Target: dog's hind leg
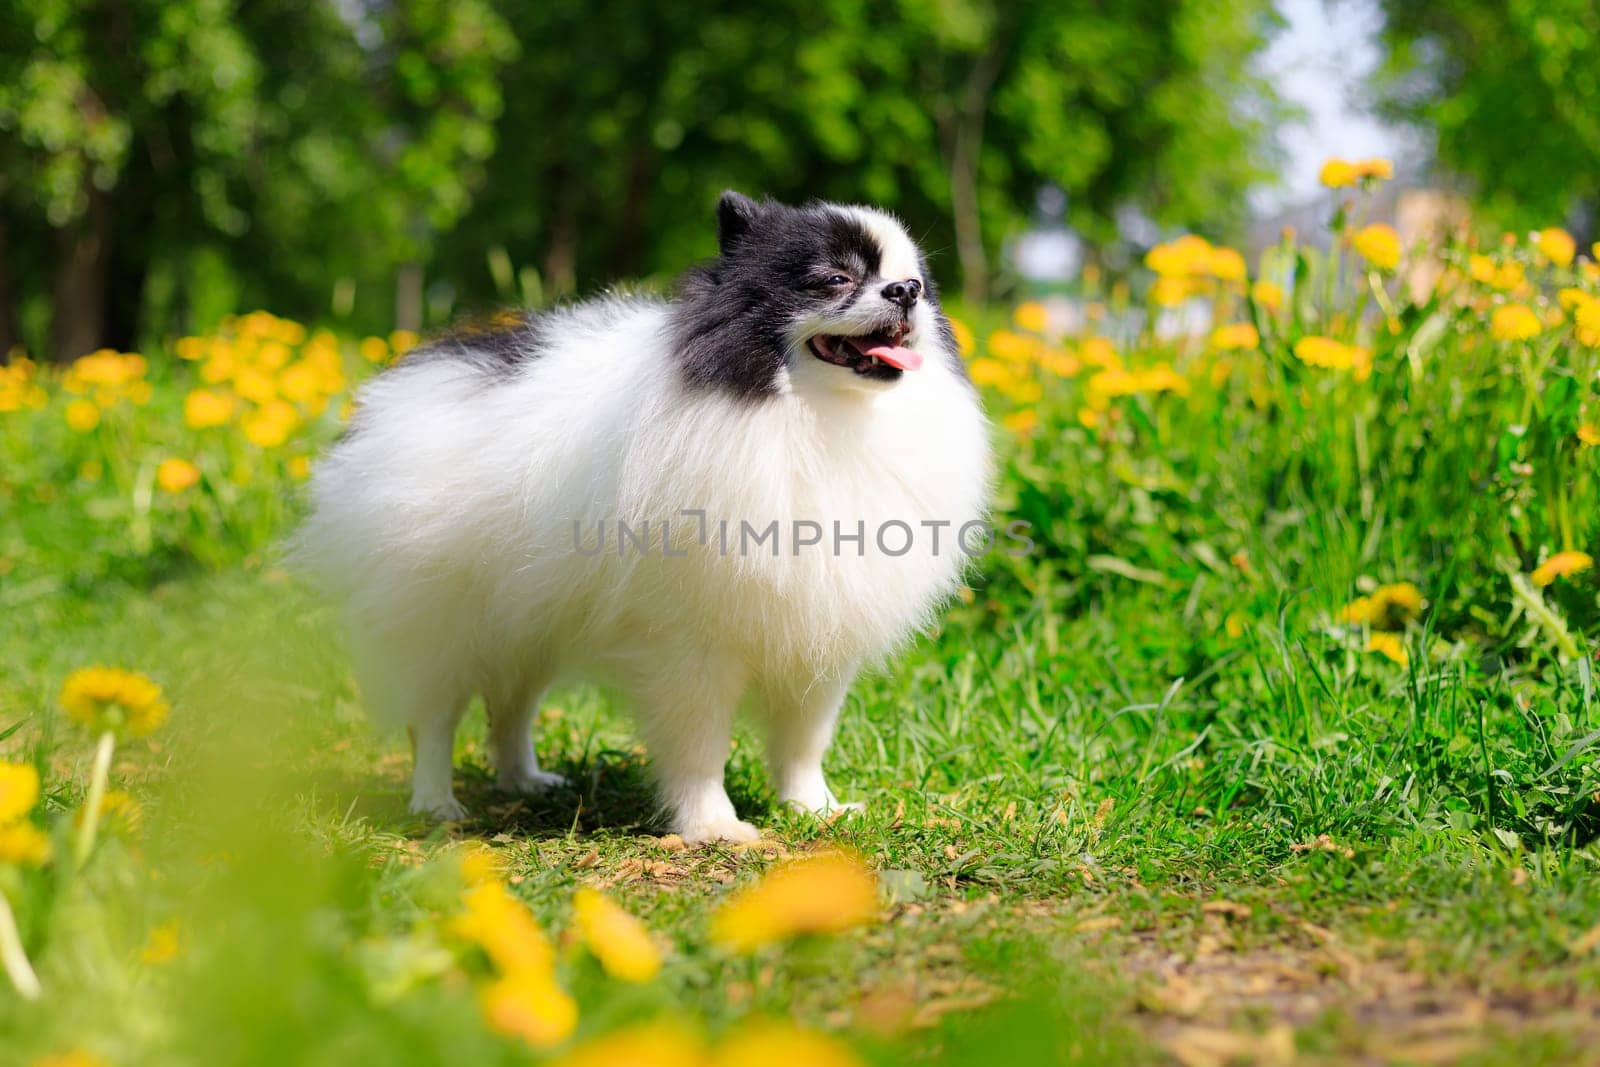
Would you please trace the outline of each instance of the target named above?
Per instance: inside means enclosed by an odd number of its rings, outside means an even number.
[[[502,691],[486,698],[491,755],[496,771],[496,787],[501,791],[522,795],[533,795],[568,783],[561,775],[540,769],[531,733],[531,725],[542,696],[542,685],[518,684],[504,687]]]
[[[779,801],[795,809],[821,814],[841,810],[860,810],[862,804],[839,802],[828,787],[823,774],[823,758],[832,741],[835,725],[853,674],[828,675],[764,686],[768,762]]]

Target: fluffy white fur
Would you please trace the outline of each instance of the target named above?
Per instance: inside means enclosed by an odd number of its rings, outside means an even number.
[[[538,768],[529,726],[541,694],[556,681],[583,678],[619,687],[630,699],[674,829],[690,842],[754,839],[758,832],[737,815],[722,785],[732,719],[746,695],[762,716],[775,789],[781,800],[817,812],[837,806],[821,767],[842,702],[857,670],[889,653],[922,625],[957,584],[965,560],[954,548],[955,528],[984,514],[989,458],[987,425],[971,389],[950,364],[928,302],[916,306],[909,341],[926,362],[894,383],[873,382],[814,358],[803,347],[809,332],[850,333],[853,321],[797,323],[780,395],[756,401],[684,386],[670,350],[666,303],[611,300],[563,312],[552,347],[496,383],[449,359],[402,364],[365,387],[356,432],[335,448],[314,474],[312,513],[298,551],[346,604],[354,661],[365,702],[379,721],[412,729],[416,756],[411,809],[450,820],[464,815],[450,785],[453,736],[467,700],[482,693],[490,713],[492,754],[502,789],[531,792],[559,780]],[[896,221],[876,211],[854,209],[883,249],[883,277],[917,277],[918,253]],[[717,552],[717,523],[763,528],[779,519],[781,551]],[[879,552],[873,532],[890,519],[916,530],[912,551],[897,558]],[[651,523],[651,551],[618,553],[614,525]],[[821,523],[825,543],[794,552],[789,537],[794,519]],[[849,541],[833,552],[835,521],[848,532],[865,523],[864,556]],[[574,523],[589,549],[603,520],[606,551],[589,557],[574,550]],[[706,546],[686,509],[702,509],[712,530]],[[948,520],[936,555],[923,520]],[[663,521],[670,522],[676,556],[660,551]],[[882,313],[875,295],[851,314]]]

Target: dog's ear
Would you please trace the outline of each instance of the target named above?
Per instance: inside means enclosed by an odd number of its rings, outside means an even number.
[[[719,252],[725,256],[744,238],[762,212],[761,205],[754,200],[730,188],[722,193],[717,207]]]

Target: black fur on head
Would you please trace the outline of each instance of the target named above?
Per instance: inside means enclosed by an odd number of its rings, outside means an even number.
[[[877,278],[883,250],[859,218],[836,206],[815,201],[796,208],[765,199],[758,201],[731,190],[723,193],[717,207],[719,257],[685,274],[673,314],[674,342],[686,380],[694,387],[722,390],[744,398],[756,399],[777,394],[794,322],[808,315],[845,312]],[[938,311],[936,294],[923,269],[926,296],[944,330],[944,318]]]

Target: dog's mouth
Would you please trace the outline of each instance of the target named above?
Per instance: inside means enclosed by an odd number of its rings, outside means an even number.
[[[886,329],[859,335],[815,335],[806,342],[812,353],[821,361],[849,369],[859,376],[880,381],[894,381],[899,379],[904,371],[919,369],[923,356],[902,344],[910,329],[909,324],[898,324]]]

